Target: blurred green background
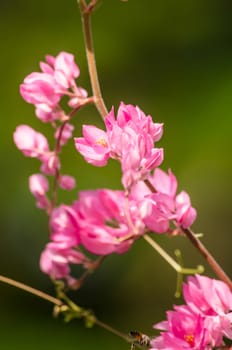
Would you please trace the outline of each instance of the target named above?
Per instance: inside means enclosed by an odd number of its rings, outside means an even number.
[[[194,226],[195,231],[204,233],[204,242],[228,273],[232,274],[231,258],[232,138],[232,3],[228,0],[165,0],[161,1],[131,0],[124,2],[117,0],[102,0],[93,17],[93,28],[97,60],[103,95],[109,109],[113,104],[117,107],[120,101],[139,105],[147,114],[151,114],[157,122],[165,122],[165,134],[159,145],[165,148],[164,169],[171,168],[179,179],[179,190],[184,189],[190,193],[193,205],[198,209],[198,218]],[[1,116],[2,124],[0,142],[1,170],[1,234],[0,245],[1,274],[11,277],[52,294],[53,290],[48,278],[41,273],[38,266],[39,255],[47,240],[47,222],[44,213],[36,209],[34,201],[28,190],[27,181],[29,175],[38,171],[38,161],[23,157],[12,142],[12,133],[18,124],[26,123],[45,132],[49,131],[48,126],[40,123],[34,115],[33,108],[22,100],[18,92],[19,85],[27,74],[38,69],[38,63],[47,53],[55,55],[62,50],[74,53],[81,70],[80,84],[90,91],[79,12],[75,0],[61,1],[0,0],[1,65]],[[142,240],[137,242],[129,252],[122,256],[112,255],[73,298],[82,305],[92,308],[101,320],[105,321],[127,333],[131,329],[138,329],[152,335],[152,325],[165,317],[165,311],[175,302],[174,297],[176,276],[174,271]],[[77,349],[86,350],[92,347],[96,349],[129,349],[129,345],[112,335],[96,327],[91,330],[85,329],[81,321],[65,325],[62,320],[51,318],[52,306],[46,302],[1,283],[0,349]],[[78,189],[101,187],[121,188],[119,166],[111,162],[109,167],[96,169],[86,164],[75,151],[72,142],[63,152],[65,171],[77,177]],[[181,248],[186,266],[194,266],[204,262],[184,238],[159,237],[159,243],[172,254],[175,248]],[[78,115],[75,135],[80,135],[81,123],[100,123],[98,115],[93,107],[87,107]],[[61,193],[59,198],[70,203],[76,196],[76,190],[69,194]]]

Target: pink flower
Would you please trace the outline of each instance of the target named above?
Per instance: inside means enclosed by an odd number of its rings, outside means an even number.
[[[84,157],[87,162],[97,166],[102,166],[106,165],[109,158],[118,159],[121,163],[123,175],[122,182],[125,188],[130,188],[134,183],[140,179],[145,179],[151,171],[162,163],[163,159],[163,149],[154,148],[154,142],[158,141],[162,135],[163,128],[162,124],[153,123],[151,117],[146,115],[137,107],[120,103],[116,119],[113,108],[105,119],[106,132],[94,126],[83,126],[83,138],[75,138],[75,144],[77,149]]]
[[[80,234],[81,242],[87,250],[98,255],[106,255],[114,252],[118,253],[122,253],[128,250],[134,239],[142,233],[141,222],[137,216],[138,212],[136,210],[132,200],[131,207],[127,204],[125,196],[123,192],[103,189],[102,190],[88,191],[80,192],[78,201],[74,203],[74,207],[79,216]],[[133,231],[128,222],[127,215],[130,216],[132,225],[133,223]]]
[[[144,222],[149,229],[159,233],[168,232],[170,221],[173,221],[177,226],[181,226],[185,228],[190,227],[196,218],[196,210],[191,205],[190,199],[187,193],[182,191],[180,194],[176,195],[177,187],[177,180],[173,173],[169,170],[168,174],[158,168],[156,168],[153,175],[149,176],[147,179],[154,188],[154,192],[152,194],[146,185],[139,182],[132,187],[132,194],[138,201]]]
[[[75,86],[75,79],[80,75],[80,71],[74,60],[74,55],[66,52],[60,52],[54,59],[54,76],[57,83],[61,86],[67,89],[67,88],[71,88]],[[51,61],[51,56],[50,59]]]
[[[153,178],[150,179],[152,184],[155,188],[155,190],[159,193],[165,194],[172,198],[174,198],[176,194],[177,188],[177,180],[175,176],[170,169],[168,172],[168,174],[167,174],[163,171],[162,170],[157,168],[154,173],[154,174]]]
[[[231,327],[232,321],[232,294],[228,286],[223,282],[219,280],[211,279],[205,276],[196,275],[195,277],[188,277],[188,283],[184,285],[183,290],[185,300],[187,304],[195,313],[204,315],[206,320],[205,323],[210,334],[211,338],[211,343],[215,346],[220,346],[223,342],[223,338],[224,336],[232,340],[232,331]]]
[[[34,72],[27,76],[24,80],[23,84],[20,85],[20,91],[21,95],[26,102],[37,105],[38,104],[45,104],[49,106],[56,106],[59,102],[62,95],[60,88],[55,79],[53,75],[45,73],[40,73]]]
[[[62,205],[54,209],[50,218],[50,225],[52,232],[51,239],[55,242],[59,242],[64,244],[66,248],[75,247],[80,244],[80,238],[78,218],[77,212],[70,206],[66,205]]]
[[[224,346],[224,336],[232,341],[232,332],[231,328],[232,316],[231,308],[232,304],[232,294],[228,287],[224,282],[208,278],[208,277],[197,275],[188,278],[187,283],[184,284],[183,289],[184,298],[187,304],[182,306],[175,306],[173,311],[167,312],[167,320],[156,325],[154,327],[163,331],[160,335],[151,342],[152,350],[161,349],[174,350],[181,349],[208,350]]]
[[[108,115],[105,120],[106,126],[108,131],[112,131],[116,122],[119,128],[123,129],[127,126],[136,130],[140,133],[144,133],[151,136],[154,142],[159,141],[162,136],[163,132],[163,124],[153,123],[151,116],[146,116],[142,110],[139,107],[131,105],[127,105],[121,102],[118,112],[116,121],[115,118],[113,108]]]
[[[79,249],[80,245],[92,253],[99,255],[105,255],[113,253],[122,253],[128,250],[133,241],[143,233],[144,225],[138,214],[139,214],[135,201],[132,199],[128,201],[125,197],[124,192],[101,189],[102,190],[88,191],[80,192],[79,199],[74,202],[72,206],[62,205],[54,209],[50,218],[51,237],[51,242],[47,244],[45,251],[41,254],[41,267],[42,271],[56,279],[66,278],[69,284],[73,281],[70,275],[70,264],[83,264],[88,268],[89,261],[80,254]]]
[[[14,141],[18,149],[21,150],[24,155],[28,157],[33,157],[41,159],[42,158],[49,152],[49,148],[47,140],[44,135],[36,131],[27,125],[21,125],[16,128],[16,130],[13,135]]]
[[[77,86],[74,86],[73,89],[73,94],[74,96],[70,98],[69,102],[68,103],[69,107],[73,108],[77,108],[87,103],[88,103],[88,94],[86,90],[81,87]]]
[[[59,170],[60,166],[60,162],[59,158],[55,152],[49,152],[41,156],[41,159],[42,163],[40,168],[41,172],[42,172],[47,175],[55,175],[58,168]]]
[[[87,91],[76,85],[75,80],[79,75],[80,71],[74,60],[74,56],[72,54],[65,52],[60,52],[56,57],[48,55],[47,54],[45,62],[40,62],[40,67],[42,72],[34,72],[28,75],[24,80],[23,84],[20,85],[20,92],[24,100],[29,103],[34,104],[36,108],[36,114],[39,119],[44,122],[52,122],[55,120],[63,120],[64,116],[64,112],[59,105],[60,101],[65,94],[69,97],[68,105],[73,108],[77,108],[87,103],[88,103],[87,95]]]
[[[153,123],[151,117],[146,115],[137,107],[121,103],[118,111],[117,118],[115,118],[113,108],[105,119],[109,146],[112,158],[119,159],[122,165],[123,177],[123,183],[126,188],[130,187],[135,182],[140,178],[145,178],[149,172],[162,163],[163,159],[163,149],[154,149],[154,143],[160,139],[163,131],[162,124]]]
[[[155,193],[144,199],[141,203],[141,210],[144,211],[144,207],[146,204],[147,208],[146,214],[144,217],[144,222],[149,229],[157,233],[163,233],[168,231],[169,227],[170,221],[175,219],[175,202],[172,198],[165,194],[159,193]]]
[[[129,188],[136,182],[141,179],[145,179],[150,171],[161,164],[163,160],[163,149],[154,148],[152,140],[148,136],[142,135],[136,135],[133,129],[124,131],[121,135],[122,137],[121,146],[124,145],[121,149],[125,152],[120,154],[123,175],[122,182],[125,188]],[[129,131],[129,134],[126,133]]]
[[[78,265],[86,263],[87,259],[85,258],[84,254],[79,251],[67,248],[63,243],[57,242],[51,242],[46,245],[44,252],[43,250],[40,260],[40,267],[43,272],[47,274],[54,279],[61,279],[65,278],[65,279],[69,280],[70,274],[70,269],[69,264],[78,264]]]
[[[96,166],[102,166],[106,165],[109,157],[109,149],[108,145],[107,136],[105,132],[98,128],[94,126],[89,126],[83,125],[83,132],[84,138],[74,138],[76,148],[84,157],[87,162]]]
[[[194,312],[199,313],[199,312],[204,315],[221,315],[226,314],[232,310],[232,294],[228,286],[224,282],[204,276],[200,275],[193,276],[189,276],[187,282],[183,286],[183,293],[185,301]]]
[[[56,120],[60,120],[61,121],[65,119],[66,117],[65,112],[58,106],[51,106],[47,104],[43,103],[42,103],[34,105],[36,109],[35,112],[36,116],[43,122],[47,123],[48,122],[52,122]]]
[[[49,186],[48,181],[46,177],[41,174],[34,174],[29,177],[29,187],[31,192],[36,199],[37,200],[37,204],[36,202],[38,208],[47,209],[49,205],[49,201],[46,195],[47,190],[48,192]]]
[[[198,316],[191,312],[191,311],[188,307],[183,305],[175,308],[175,311],[167,311],[167,321],[161,323],[154,326],[154,328],[159,329],[163,331],[160,336],[151,340],[151,349],[154,350],[160,349],[167,350],[182,350],[186,349],[199,350],[206,350],[212,349],[208,345],[207,331],[204,326],[204,320],[199,314]]]
[[[65,190],[71,190],[75,188],[76,184],[75,178],[71,176],[67,175],[61,175],[58,180],[59,186],[61,188]]]
[[[176,220],[178,224],[185,228],[187,228],[191,226],[195,220],[197,215],[195,208],[191,207],[191,203],[189,195],[185,192],[183,191],[178,195],[176,197],[176,212],[177,216]]]

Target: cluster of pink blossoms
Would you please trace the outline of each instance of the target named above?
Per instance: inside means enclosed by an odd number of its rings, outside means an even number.
[[[75,80],[79,75],[80,71],[74,60],[74,56],[70,53],[62,52],[55,57],[50,55],[46,55],[46,61],[40,63],[41,72],[34,72],[26,77],[20,87],[20,92],[25,101],[34,105],[36,114],[39,119],[44,122],[51,122],[57,120],[65,120],[66,116],[65,113],[59,104],[63,96],[68,96],[69,99],[68,104],[71,108],[77,108],[86,103],[87,93],[84,89],[76,85]]]
[[[76,281],[71,277],[70,264],[80,264],[88,269],[91,265],[90,258],[84,253],[83,248],[91,253],[102,256],[114,253],[122,253],[128,250],[134,241],[149,231],[159,233],[172,232],[173,227],[189,228],[196,218],[196,211],[191,205],[190,199],[187,193],[183,191],[177,194],[177,179],[171,171],[166,173],[157,167],[163,162],[163,148],[155,148],[155,143],[159,141],[163,132],[163,125],[159,123],[153,123],[151,116],[147,116],[139,107],[121,103],[116,118],[112,109],[104,120],[106,131],[93,126],[83,125],[83,137],[74,138],[76,148],[84,157],[87,162],[95,166],[105,166],[110,157],[120,162],[122,170],[122,183],[125,190],[117,191],[105,189],[82,191],[72,205],[63,204],[54,208],[54,202],[48,198],[49,188],[49,182],[47,176],[53,176],[60,188],[69,190],[75,187],[75,179],[68,175],[61,175],[59,153],[63,145],[72,137],[73,127],[70,121],[74,114],[82,106],[93,101],[84,89],[76,85],[75,80],[79,74],[79,67],[75,64],[73,55],[63,52],[56,57],[46,55],[46,61],[40,64],[42,72],[33,73],[26,77],[20,88],[21,95],[28,102],[34,104],[37,117],[43,122],[50,123],[55,129],[54,135],[56,142],[54,150],[50,150],[46,136],[26,125],[19,125],[14,134],[15,143],[25,156],[37,158],[41,162],[40,173],[31,175],[29,179],[30,192],[35,196],[38,207],[46,210],[50,217],[50,240],[42,254],[40,263],[42,271],[46,273],[55,279],[66,279],[69,285]],[[68,97],[68,107],[72,111],[68,113],[61,107],[60,103],[63,96]]]
[[[61,149],[72,136],[74,128],[70,122],[71,116],[60,105],[61,100],[65,95],[68,99],[68,108],[72,107],[71,112],[77,110],[82,106],[89,102],[86,90],[76,85],[75,80],[79,75],[80,71],[74,60],[74,56],[70,53],[62,52],[55,57],[48,55],[45,62],[40,62],[41,72],[36,72],[32,73],[26,77],[20,87],[20,92],[25,101],[34,105],[36,115],[43,123],[50,123],[55,130],[54,135],[57,144],[53,150],[50,149],[47,139],[42,133],[36,131],[28,125],[21,125],[17,127],[14,136],[14,141],[16,145],[22,152],[25,156],[35,158],[41,161],[41,165],[40,170],[42,174],[35,174],[30,177],[29,182],[29,186],[32,193],[37,198],[37,206],[48,211],[50,204],[46,194],[49,190],[49,186],[47,176],[50,175],[55,176],[61,167],[60,160],[58,155]],[[75,187],[75,179],[68,175],[63,175],[59,174],[58,181],[59,188],[70,190]]]
[[[167,311],[167,320],[155,325],[154,328],[161,330],[161,335],[151,341],[151,350],[182,350],[186,349],[201,350],[222,349],[223,347],[229,349],[229,347],[225,347],[224,341],[229,339],[232,340],[232,331],[231,327],[232,317],[232,294],[229,288],[224,282],[203,276],[197,275],[193,277],[189,277],[187,282],[183,287],[183,293],[186,305],[174,306],[174,311]]]
[[[95,166],[105,166],[111,157],[121,163],[123,191],[104,189],[80,191],[76,200],[70,205],[61,204],[55,208],[54,196],[49,200],[49,183],[48,176],[53,176],[60,188],[67,190],[75,188],[75,180],[72,176],[60,174],[61,165],[59,155],[61,149],[71,137],[74,128],[70,121],[81,106],[93,102],[93,98],[88,98],[86,90],[76,85],[75,81],[80,72],[72,54],[62,52],[55,57],[46,55],[46,61],[40,64],[41,72],[35,72],[26,77],[20,88],[21,95],[29,103],[34,104],[36,116],[43,122],[50,123],[54,130],[55,146],[51,151],[46,136],[27,125],[18,126],[14,134],[14,141],[19,150],[27,157],[37,158],[41,162],[40,173],[29,176],[29,189],[36,199],[37,206],[47,211],[50,218],[50,240],[41,255],[40,264],[42,271],[54,279],[64,279],[70,287],[76,288],[78,280],[72,276],[70,265],[81,265],[87,269],[93,268],[93,263],[88,255],[87,251],[98,256],[103,256],[113,253],[121,254],[127,251],[136,239],[150,231],[157,233],[172,233],[175,228],[189,228],[196,218],[196,211],[192,206],[188,194],[184,191],[177,193],[178,181],[170,169],[167,173],[158,168],[163,160],[163,149],[154,147],[163,135],[163,124],[153,122],[151,116],[147,116],[136,106],[121,103],[116,117],[113,108],[104,120],[105,131],[94,126],[83,125],[83,137],[74,138],[76,148],[84,157],[87,162]],[[218,349],[224,345],[224,338],[232,339],[231,323],[232,319],[232,295],[229,289],[223,282],[197,275],[189,278],[183,289],[185,305],[175,306],[173,311],[167,311],[167,320],[154,326],[163,332],[151,341],[151,350],[180,350],[184,349],[203,350]],[[65,111],[61,106],[61,100],[65,95],[68,99],[67,106],[70,111]]]
[[[121,103],[116,118],[115,117],[113,108],[104,120],[106,131],[93,126],[83,125],[83,138],[75,138],[75,144],[77,149],[84,157],[87,162],[97,166],[102,166],[106,165],[109,158],[116,159],[120,161],[122,169],[122,182],[125,188],[129,188],[139,180],[145,179],[151,171],[162,163],[163,159],[163,149],[153,147],[155,142],[160,141],[163,131],[163,125],[158,123],[153,123],[151,116],[147,116],[137,107]]]

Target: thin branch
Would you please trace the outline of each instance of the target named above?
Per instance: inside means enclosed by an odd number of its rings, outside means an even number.
[[[164,260],[168,262],[169,265],[173,267],[173,268],[177,273],[184,274],[189,274],[202,273],[204,269],[203,266],[200,265],[196,268],[185,268],[178,264],[166,251],[162,249],[160,245],[149,236],[149,235],[146,234],[142,236],[163,258]]]
[[[0,281],[17,288],[25,291],[36,296],[49,302],[55,305],[60,306],[62,305],[62,301],[49,295],[39,290],[24,284],[20,282],[14,280],[10,278],[0,275]]]
[[[131,337],[127,336],[126,334],[122,333],[114,328],[97,319],[96,318],[96,322],[95,323],[102,328],[103,328],[109,332],[123,339],[128,342],[131,342]]]
[[[208,264],[213,270],[218,277],[229,286],[230,290],[232,290],[232,282],[228,275],[227,275],[211,254],[203,244],[190,229],[186,229],[182,227],[181,229],[185,234],[190,241],[197,249],[203,257],[204,257]]]
[[[84,0],[77,0],[78,4],[79,4],[82,21],[83,30],[84,34],[85,46],[87,60],[89,73],[91,84],[92,90],[95,100],[95,104],[103,120],[108,113],[108,112],[103,99],[100,87],[97,70],[95,56],[93,41],[92,37],[91,22],[91,14],[95,7],[98,1],[92,1],[88,6]]]
[[[209,251],[198,238],[195,234],[191,229],[186,229],[182,227],[180,227],[180,229],[190,241],[193,245],[200,253],[205,259],[208,264],[219,278],[229,286],[230,290],[232,290],[232,282],[228,275],[226,274],[222,268],[211,254]],[[152,193],[156,192],[154,187],[149,180],[145,180],[144,182],[151,191]]]
[[[77,305],[70,300],[67,305],[64,304],[61,300],[41,291],[25,284],[14,280],[10,278],[0,275],[0,282],[7,284],[22,290],[33,295],[49,302],[58,307],[67,306],[68,307],[72,307],[72,311],[75,311],[80,309]],[[121,332],[96,318],[94,318],[94,324],[95,324],[113,334],[121,338],[127,342],[132,343],[133,339],[129,336]],[[140,347],[138,343],[138,347],[142,349],[144,347]],[[67,309],[64,310],[67,311]]]

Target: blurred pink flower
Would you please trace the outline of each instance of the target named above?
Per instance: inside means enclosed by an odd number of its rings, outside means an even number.
[[[23,84],[20,85],[20,91],[21,95],[26,102],[37,105],[38,104],[45,104],[51,107],[58,104],[63,93],[60,88],[55,79],[53,75],[46,73],[37,72],[33,72],[27,76],[24,80]]]
[[[46,245],[44,252],[43,250],[40,260],[40,267],[43,272],[47,274],[54,279],[60,279],[64,278],[68,280],[70,273],[70,269],[69,264],[85,264],[87,260],[84,254],[79,251],[68,248],[63,243],[59,242],[51,242]]]
[[[191,226],[195,220],[197,215],[196,209],[191,206],[191,203],[189,195],[185,192],[183,191],[178,195],[176,197],[176,222],[180,225],[185,228],[187,228]]]
[[[60,175],[58,181],[60,189],[61,188],[66,190],[70,190],[74,189],[76,185],[76,181],[75,178],[69,175]]]
[[[43,103],[39,103],[41,104],[35,104],[35,113],[38,118],[43,122],[45,123],[50,122],[57,120],[63,121],[66,117],[66,115],[64,111],[58,106],[48,106],[50,105]]]
[[[70,206],[63,204],[53,210],[50,219],[50,226],[52,231],[51,240],[55,242],[59,242],[64,244],[66,248],[75,247],[80,243],[80,238],[78,218],[77,212]]]
[[[200,313],[204,315],[219,315],[226,314],[232,310],[232,294],[228,286],[224,282],[204,276],[196,274],[198,275],[188,277],[187,283],[184,283],[183,288],[183,293],[185,301],[189,306],[195,313]]]
[[[44,156],[49,153],[49,146],[47,140],[44,135],[40,133],[35,131],[34,129],[27,125],[19,125],[16,129],[13,135],[13,138],[16,145],[19,150],[21,150],[24,155],[28,157],[33,157],[41,159]]]
[[[75,80],[79,75],[80,71],[74,60],[74,56],[72,54],[65,52],[60,52],[56,57],[49,55],[46,56],[45,62],[40,62],[40,67],[42,72],[34,72],[28,75],[20,86],[20,92],[23,99],[27,102],[35,105],[37,117],[43,122],[52,122],[56,120],[63,120],[65,114],[59,104],[62,97],[66,95],[69,98],[68,105],[73,108],[77,108],[87,103],[88,103],[87,94],[86,90],[76,85]]]
[[[36,203],[38,208],[47,209],[49,205],[49,201],[46,195],[47,190],[48,192],[49,186],[48,181],[46,177],[44,175],[40,174],[34,174],[29,177],[29,188],[31,192],[36,199],[37,201]]]
[[[74,55],[66,52],[61,52],[55,57],[54,58],[53,62],[54,70],[54,77],[57,83],[61,86],[67,89],[67,88],[71,88],[75,86],[75,80],[80,74],[80,70],[78,66],[76,64],[74,59]],[[51,61],[51,55],[48,61],[52,62]]]
[[[58,155],[54,152],[49,152],[40,157],[42,162],[40,169],[41,171],[42,172],[47,175],[55,175],[58,168],[59,170],[60,166],[60,161]]]
[[[79,217],[78,222],[80,226],[80,239],[85,248],[91,252],[98,255],[105,255],[113,253],[122,253],[128,250],[136,237],[142,233],[141,221],[140,221],[135,208],[133,206],[133,201],[130,208],[130,203],[127,203],[124,192],[102,189],[98,190],[92,191],[84,191],[79,193],[79,200],[74,203],[74,207]],[[133,228],[129,226],[128,217],[130,217]]]

